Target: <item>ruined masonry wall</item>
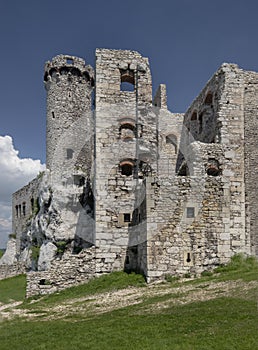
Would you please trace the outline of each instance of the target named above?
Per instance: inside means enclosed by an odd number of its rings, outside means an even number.
[[[21,241],[22,233],[25,232],[28,227],[27,226],[31,219],[36,213],[39,209],[38,197],[39,193],[39,186],[41,182],[41,177],[39,176],[21,189],[15,192],[12,197],[12,223],[13,231],[16,235],[17,252],[19,255],[21,248]]]
[[[152,110],[152,88],[151,77],[148,60],[135,51],[96,49],[96,90],[95,94],[96,106],[96,125],[95,189],[96,197],[95,213],[96,227],[96,246],[107,252],[115,249],[117,254],[121,254],[125,258],[121,262],[120,270],[124,268],[130,238],[128,233],[129,229],[129,222],[124,222],[124,214],[129,214],[131,218],[135,207],[135,198],[139,182],[136,174],[140,161],[147,162],[155,172],[157,165],[156,115]],[[121,162],[131,160],[134,165],[133,173],[127,176],[121,173]],[[132,91],[121,90],[122,75],[123,71],[128,73],[127,79],[132,81]],[[120,128],[125,124],[129,124],[134,130],[129,138],[124,138]]]
[[[24,265],[19,263],[15,263],[11,265],[0,265],[0,280],[16,276],[20,274],[22,274],[26,273],[26,270]]]
[[[254,72],[245,72],[245,93],[244,97],[245,105],[245,168],[246,194],[246,229],[247,235],[250,234],[251,242],[251,253],[258,256],[258,217],[257,213],[258,209],[258,177],[257,173],[258,163],[258,116],[257,118],[258,104],[257,100],[258,92],[258,74]]]
[[[69,287],[78,285],[87,282],[91,279],[103,273],[109,273],[117,270],[121,270],[121,255],[109,252],[104,252],[94,247],[93,247],[76,254],[66,253],[59,259],[53,261],[50,270],[39,272],[27,272],[27,291],[26,296],[30,297],[34,295],[44,294],[48,294],[63,290]]]

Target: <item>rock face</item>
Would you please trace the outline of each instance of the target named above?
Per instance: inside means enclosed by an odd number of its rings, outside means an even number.
[[[56,245],[51,242],[47,242],[49,243],[43,243],[40,248],[40,250],[38,262],[38,270],[41,271],[47,270],[50,268],[51,264],[51,262],[54,258],[56,254],[57,249]]]
[[[0,260],[0,265],[12,265],[17,262],[16,253],[16,239],[12,238],[8,240],[7,247],[5,253]]]

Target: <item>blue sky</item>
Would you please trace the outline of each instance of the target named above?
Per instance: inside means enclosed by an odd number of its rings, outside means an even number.
[[[93,1],[83,0],[46,0],[42,1],[30,0],[2,0],[0,4],[0,41],[1,47],[0,64],[1,70],[0,99],[0,136],[11,136],[15,149],[20,153],[15,155],[18,163],[24,158],[40,159],[43,164],[45,160],[45,117],[46,111],[45,100],[46,96],[43,84],[43,69],[45,61],[60,53],[75,55],[85,58],[88,63],[94,65],[95,47],[130,49],[138,51],[150,59],[154,89],[161,83],[167,84],[169,110],[173,112],[184,112],[210,77],[223,62],[232,62],[247,70],[258,70],[258,27],[257,22],[258,4],[257,0],[220,0],[214,1],[194,0],[132,0],[128,1],[118,0],[97,0]],[[9,201],[4,199],[0,188],[0,221],[1,219],[1,201],[5,201],[6,207],[11,206]],[[4,139],[3,146],[10,147],[10,139]],[[34,169],[26,179],[39,170],[38,162]],[[0,222],[0,247],[2,237],[7,231],[1,231],[1,220]],[[12,190],[17,189],[20,183],[14,180]],[[0,163],[0,172],[7,171]],[[0,186],[6,187],[3,179]]]

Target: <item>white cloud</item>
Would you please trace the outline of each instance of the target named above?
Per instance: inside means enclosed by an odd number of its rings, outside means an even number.
[[[45,166],[41,164],[40,160],[35,160],[28,158],[23,159],[19,157],[19,152],[14,149],[12,138],[9,136],[0,136],[0,206],[0,247],[5,245],[8,234],[11,233],[11,201],[12,193],[25,185],[30,181],[41,171],[45,169]]]

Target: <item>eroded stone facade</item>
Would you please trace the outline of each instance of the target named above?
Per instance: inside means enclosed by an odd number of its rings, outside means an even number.
[[[30,256],[32,263],[30,268],[41,270],[28,273],[28,295],[53,292],[88,280],[100,274],[122,269],[143,273],[148,281],[163,277],[167,274],[183,276],[187,274],[196,275],[228,261],[235,253],[256,254],[258,249],[256,208],[258,199],[256,182],[258,161],[257,146],[257,92],[258,73],[240,70],[235,64],[223,64],[214,75],[184,114],[171,113],[167,108],[166,86],[162,83],[152,99],[152,80],[148,59],[134,51],[97,49],[95,71],[80,58],[62,55],[56,57],[45,65],[45,82],[47,94],[47,172],[41,177],[13,195],[14,230],[17,235],[17,257]],[[29,214],[22,215],[22,202],[28,207]],[[32,205],[32,197],[37,198],[38,208],[36,212]]]

